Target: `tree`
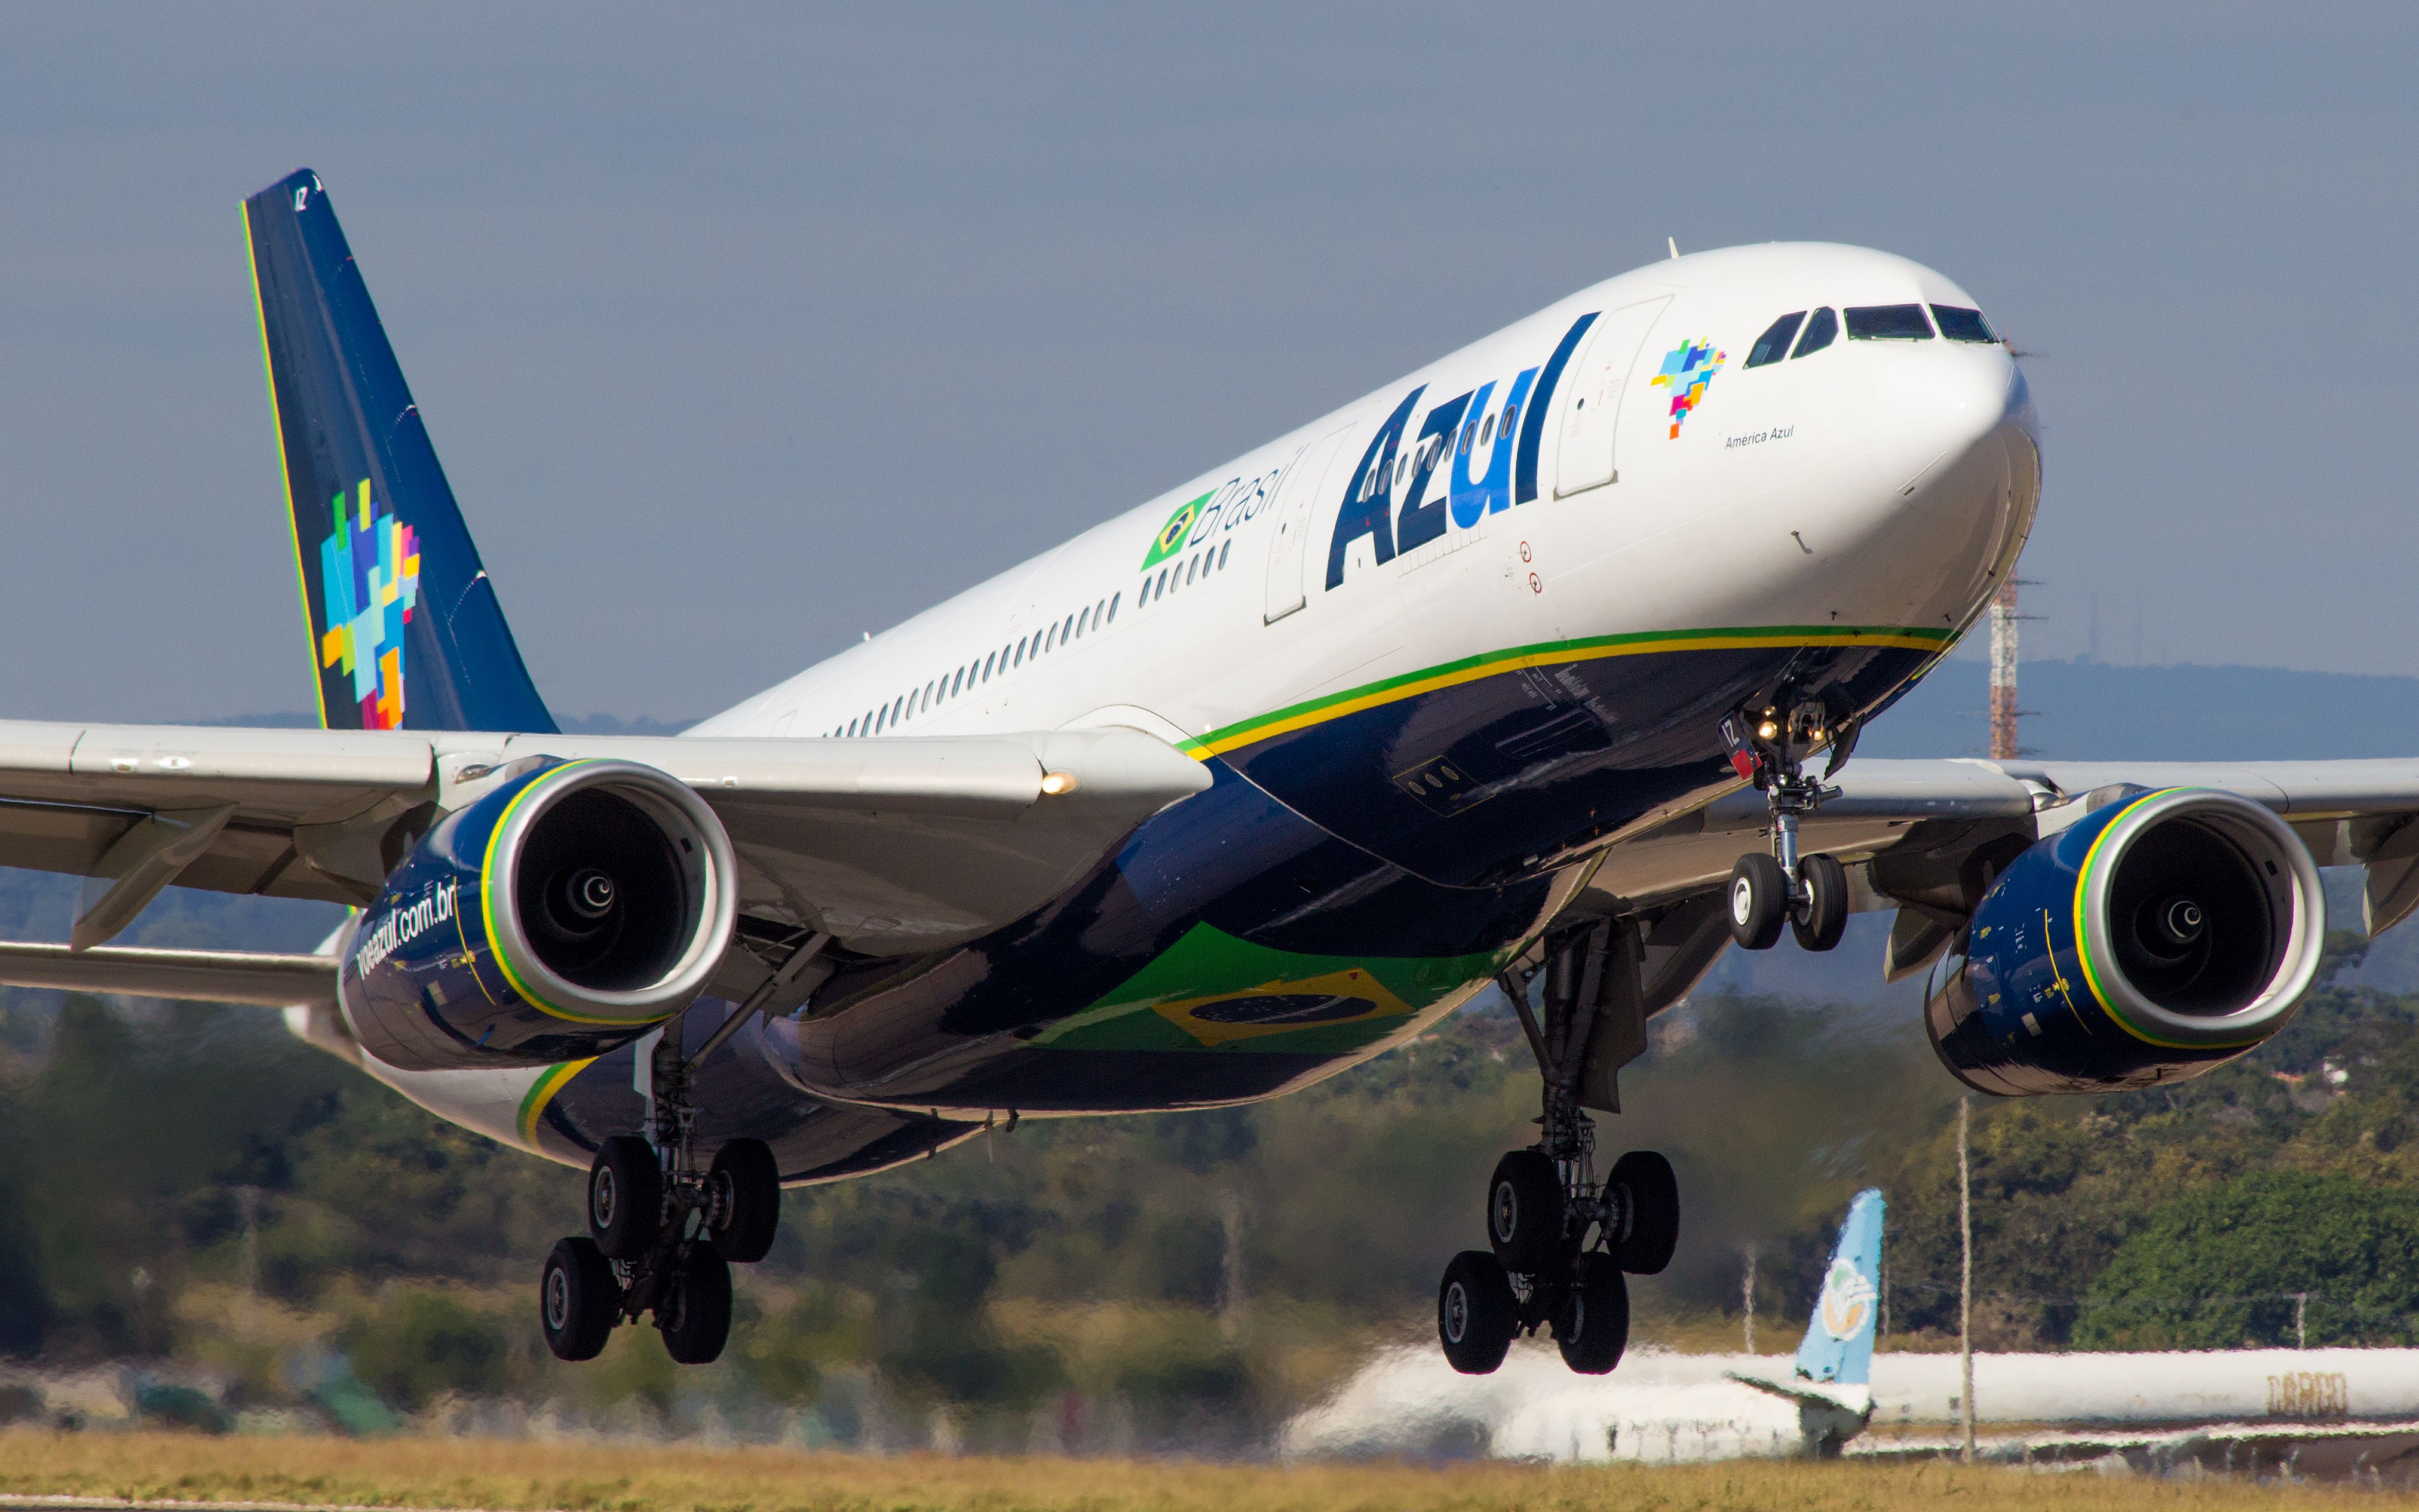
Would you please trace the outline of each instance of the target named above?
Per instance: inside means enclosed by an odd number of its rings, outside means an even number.
[[[2308,1294],[2303,1325],[2308,1344],[2409,1345],[2419,1327],[2419,1191],[2368,1186],[2339,1175],[2264,1170],[2180,1197],[2159,1209],[2118,1251],[2091,1287],[2074,1334],[2078,1346],[2099,1349],[2210,1349],[2294,1345],[2297,1294]]]

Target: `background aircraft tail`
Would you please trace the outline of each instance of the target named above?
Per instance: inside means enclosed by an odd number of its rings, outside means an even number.
[[[1886,1203],[1879,1189],[1866,1189],[1853,1198],[1808,1328],[1795,1357],[1795,1373],[1800,1379],[1851,1385],[1868,1385],[1876,1330],[1882,1235]]]
[[[322,721],[329,728],[463,730],[552,733],[557,727],[534,688],[332,208],[315,174],[304,168],[244,201],[273,415],[276,420]]]

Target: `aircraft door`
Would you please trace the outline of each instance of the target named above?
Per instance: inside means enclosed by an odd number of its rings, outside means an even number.
[[[1313,505],[1324,493],[1327,473],[1334,468],[1343,445],[1354,426],[1348,423],[1308,447],[1287,475],[1276,511],[1266,577],[1264,623],[1272,624],[1304,607],[1304,559],[1312,523]]]
[[[1555,498],[1563,498],[1616,481],[1615,433],[1622,398],[1641,347],[1671,297],[1661,296],[1616,309],[1596,322],[1564,387],[1568,398],[1562,419]]]

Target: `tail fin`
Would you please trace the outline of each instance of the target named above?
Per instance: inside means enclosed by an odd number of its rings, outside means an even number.
[[[1801,1379],[1854,1385],[1868,1384],[1876,1327],[1882,1234],[1886,1203],[1879,1189],[1868,1189],[1857,1194],[1851,1204],[1806,1334],[1795,1357],[1795,1374]]]
[[[305,168],[245,200],[245,215],[270,393],[289,500],[298,569],[325,727],[555,733],[557,727],[533,687],[339,224],[315,174]]]

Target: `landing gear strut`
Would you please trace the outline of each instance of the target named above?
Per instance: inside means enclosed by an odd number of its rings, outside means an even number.
[[[1839,861],[1826,855],[1800,856],[1798,832],[1800,820],[1840,791],[1804,774],[1802,763],[1815,746],[1829,740],[1832,753],[1823,778],[1826,779],[1843,765],[1855,744],[1856,725],[1833,729],[1822,703],[1809,702],[1783,713],[1776,707],[1724,718],[1720,728],[1733,767],[1765,794],[1771,815],[1772,852],[1743,855],[1734,866],[1728,890],[1733,938],[1744,949],[1761,950],[1775,945],[1785,923],[1802,949],[1826,952],[1841,942],[1848,913],[1846,874]]]
[[[1537,1144],[1503,1155],[1489,1184],[1486,1208],[1489,1250],[1463,1251],[1449,1264],[1439,1291],[1439,1335],[1449,1364],[1464,1374],[1486,1374],[1499,1367],[1514,1337],[1548,1327],[1569,1368],[1586,1374],[1607,1374],[1619,1363],[1628,1336],[1628,1298],[1624,1273],[1656,1274],[1669,1264],[1678,1234],[1678,1192],[1669,1161],[1651,1150],[1625,1153],[1600,1181],[1594,1167],[1595,1126],[1579,1100],[1596,1007],[1585,986],[1606,935],[1584,926],[1548,937],[1543,967],[1545,1013],[1542,1026],[1529,997],[1530,977],[1516,967],[1497,979],[1520,1017],[1543,1074],[1543,1105]]]
[[[602,1350],[613,1328],[651,1312],[671,1359],[680,1364],[711,1364],[723,1351],[732,1321],[731,1264],[758,1262],[769,1253],[778,1230],[781,1190],[778,1162],[763,1141],[745,1138],[724,1142],[701,1166],[695,1145],[694,1070],[818,953],[828,936],[816,935],[800,948],[694,1055],[683,1056],[677,1018],[665,1026],[648,1062],[649,1110],[645,1134],[609,1136],[599,1147],[588,1178],[589,1235],[560,1240],[547,1261],[541,1283],[542,1323],[549,1349],[566,1362],[591,1359]]]

